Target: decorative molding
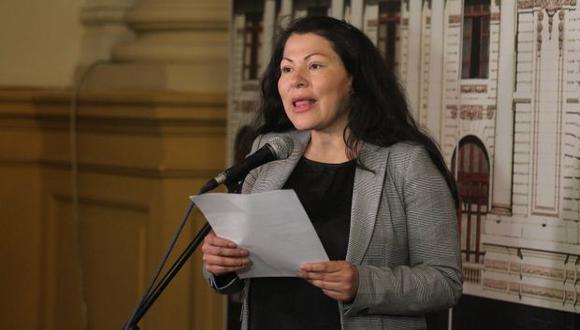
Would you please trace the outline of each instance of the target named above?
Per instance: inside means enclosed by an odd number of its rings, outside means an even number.
[[[563,7],[568,6],[576,6],[576,0],[518,0],[518,8],[523,10],[527,9],[531,9],[539,7],[547,11],[549,10],[555,12]]]
[[[136,39],[126,43],[122,43],[113,48],[112,56],[116,61],[134,63],[186,63],[203,67],[210,63],[214,65],[226,63],[228,51],[228,37],[227,39],[229,4],[224,1],[216,1],[206,2],[199,0],[186,2],[177,0],[142,0],[126,12],[126,20],[130,27],[136,34]]]
[[[487,93],[488,88],[487,84],[479,84],[477,85],[461,85],[460,87],[461,93]]]
[[[85,0],[81,6],[79,14],[84,32],[82,38],[81,47],[77,67],[77,74],[79,74],[92,64],[98,61],[107,61],[111,59],[112,49],[117,45],[134,40],[135,34],[131,31],[128,23],[126,19],[126,15],[136,1],[132,0],[120,0],[116,1],[106,0]]]
[[[542,53],[542,34],[546,33],[544,23],[545,15],[549,15],[549,25],[552,25],[552,17],[565,1],[541,1],[541,7],[537,12],[537,38],[536,57],[533,69],[534,73],[532,83],[532,97],[530,139],[531,196],[530,212],[534,215],[550,217],[559,217],[560,208],[561,180],[561,146],[562,137],[561,126],[564,100],[563,96],[565,72],[561,48],[558,56],[550,57],[548,51]],[[545,107],[546,101],[554,111],[546,111]],[[549,139],[551,146],[546,145],[546,139]],[[563,11],[558,17],[564,17]],[[555,48],[553,41],[550,45]],[[548,179],[551,183],[547,184]]]
[[[518,9],[532,9],[537,1],[538,0],[518,0]]]
[[[222,96],[206,95],[199,93],[190,94],[169,92],[154,93],[137,93],[80,94],[77,124],[78,133],[86,147],[79,158],[78,169],[81,173],[93,173],[134,177],[169,178],[199,178],[210,177],[218,171],[220,165],[206,159],[183,158],[178,153],[162,154],[164,149],[172,150],[186,139],[192,144],[194,149],[199,141],[220,147],[226,132],[226,122],[225,101]],[[71,166],[68,154],[63,152],[70,123],[69,112],[71,94],[62,90],[10,90],[0,89],[0,130],[9,133],[17,129],[26,136],[20,143],[24,146],[34,146],[15,153],[5,152],[0,156],[0,165],[14,167],[33,167],[69,171]],[[35,147],[39,133],[53,145],[44,149]],[[120,145],[108,146],[104,139]],[[146,144],[135,142],[147,140]],[[136,159],[130,154],[139,155]],[[152,140],[157,141],[150,146]],[[110,149],[117,150],[110,153]]]
[[[531,98],[525,97],[526,98],[520,97],[514,97],[513,102],[515,104],[531,104]]]
[[[567,304],[576,306],[578,294],[574,289],[566,291],[566,284],[569,283],[573,286],[580,277],[580,270],[576,266],[580,259],[580,255],[567,253],[525,248],[510,246],[484,243],[489,252],[494,252],[486,257],[484,265],[486,270],[482,286],[483,290],[489,290],[517,296],[520,301],[524,296],[540,299],[544,301],[559,301],[563,306]]]
[[[473,120],[480,120],[484,119],[484,112],[486,119],[490,120],[494,119],[496,111],[496,106],[494,105],[489,106],[485,107],[480,105],[461,105],[458,112],[458,107],[454,105],[449,105],[446,107],[449,112],[451,118],[455,120],[459,114],[459,119],[472,121]]]
[[[461,15],[449,15],[448,23],[451,24],[458,24],[462,23]]]
[[[82,6],[80,13],[80,20],[85,25],[112,25],[117,24],[126,25],[126,13],[128,9],[132,7],[134,1],[130,0],[126,0],[122,1],[120,0],[115,2],[99,3],[89,2]]]
[[[494,119],[495,115],[497,111],[497,107],[495,105],[491,105],[487,107],[487,119],[491,120]]]
[[[208,178],[213,176],[222,169],[220,168],[194,169],[163,165],[155,167],[140,166],[140,167],[109,164],[90,163],[81,161],[78,165],[78,171],[82,173],[89,173],[111,175],[117,175],[130,177],[153,178]],[[71,166],[70,161],[66,160],[38,159],[5,159],[0,157],[0,166],[15,167],[38,167],[66,171],[71,171]]]
[[[483,288],[486,289],[484,288],[495,290],[504,291],[508,290],[508,283],[509,282],[505,281],[490,279],[484,279],[483,282]]]
[[[485,107],[481,105],[461,105],[458,112],[458,107],[454,105],[447,105],[447,109],[452,120],[453,119],[457,119],[458,114],[461,120],[480,120],[484,119],[484,113],[486,119],[492,120],[495,116],[497,106],[493,105]]]
[[[78,101],[81,106],[92,105],[131,105],[135,106],[158,105],[190,106],[201,107],[209,107],[224,110],[226,105],[225,96],[221,93],[180,92],[166,91],[157,91],[154,93],[147,91],[123,91],[121,92],[84,92],[79,95]],[[17,101],[22,102],[28,101],[33,103],[54,104],[70,104],[73,93],[69,90],[62,89],[8,88],[0,88],[0,104]]]
[[[464,276],[464,281],[472,283],[480,285],[479,284],[481,283],[482,273],[483,269],[484,269],[482,264],[474,263],[472,263],[464,261],[462,265],[462,268]]]
[[[503,260],[498,260],[487,258],[486,257],[484,264],[486,270],[492,270],[502,272],[510,272],[512,269],[512,262]]]
[[[479,120],[483,119],[483,117],[484,107],[480,105],[462,105],[460,108],[459,117],[463,120]]]
[[[139,32],[152,31],[195,30],[208,31],[220,31],[227,32],[228,26],[228,20],[229,6],[227,2],[219,1],[206,2],[198,0],[197,1],[181,2],[177,0],[141,0],[127,14],[127,20],[130,24],[132,28]]]
[[[499,216],[506,216],[511,217],[513,214],[510,205],[493,205],[492,208],[489,213]]]
[[[573,290],[569,290],[545,287],[536,285],[532,285],[508,281],[492,279],[485,279],[483,282],[483,288],[498,291],[502,291],[509,294],[514,294],[519,296],[520,300],[525,296],[560,301],[564,304],[569,303],[575,305],[577,293]]]
[[[537,22],[536,27],[537,37],[536,41],[537,57],[541,56],[540,52],[542,45],[542,38],[541,33],[544,27],[543,18],[544,20],[544,12],[548,17],[548,31],[549,39],[552,39],[553,23],[554,14],[558,13],[559,22],[558,25],[558,36],[559,40],[560,56],[562,55],[564,35],[564,22],[565,10],[574,10],[576,5],[576,0],[518,0],[518,10],[532,10],[537,13]]]
[[[153,93],[139,92],[132,93],[125,92],[121,93],[82,93],[78,100],[78,128],[83,131],[128,134],[159,134],[160,130],[167,135],[224,134],[226,125],[226,104],[223,96],[216,94],[164,92]],[[72,95],[66,90],[14,90],[0,89],[0,127],[18,127],[25,128],[34,127],[63,130],[67,129],[69,124],[69,108]]]
[[[524,275],[534,276],[538,277],[554,279],[558,280],[562,280],[566,279],[567,273],[565,269],[556,267],[551,267],[541,266],[533,264],[522,263],[521,268],[521,274]]]
[[[458,107],[455,105],[447,105],[446,108],[450,114],[450,115],[452,119],[456,119],[458,114]]]
[[[558,25],[558,35],[560,54],[561,57],[562,55],[564,36],[564,24],[565,10],[573,10],[576,5],[576,0],[520,0],[518,3],[518,10],[526,10],[533,9],[537,14],[538,21],[536,25],[537,37],[536,41],[537,57],[541,56],[540,52],[542,44],[542,38],[541,33],[544,27],[543,23],[544,13],[548,16],[548,31],[549,39],[552,39],[553,23],[554,14],[558,13],[559,22]]]

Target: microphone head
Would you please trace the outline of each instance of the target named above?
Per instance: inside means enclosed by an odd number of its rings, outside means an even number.
[[[287,159],[290,155],[293,149],[293,140],[288,136],[276,136],[271,139],[267,143],[271,148],[275,155],[277,160],[282,160]]]

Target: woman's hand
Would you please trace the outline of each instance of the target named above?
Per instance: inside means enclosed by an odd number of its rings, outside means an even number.
[[[240,248],[232,241],[216,236],[212,230],[205,238],[202,247],[203,256],[202,259],[207,270],[214,275],[223,275],[229,273],[236,272],[245,269],[250,264],[249,253],[247,250]]]
[[[357,268],[347,261],[327,261],[329,262],[311,263],[302,265],[299,270],[298,277],[303,278],[313,285],[321,289],[324,294],[336,300],[344,302],[349,302],[353,300],[356,295],[358,288],[358,282],[359,278]]]

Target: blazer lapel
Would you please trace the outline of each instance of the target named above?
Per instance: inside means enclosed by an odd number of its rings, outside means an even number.
[[[370,144],[364,144],[358,158],[369,170],[356,167],[351,210],[351,221],[349,239],[346,259],[355,264],[360,264],[368,247],[374,228],[382,192],[389,152],[389,148],[384,149]],[[288,133],[295,143],[291,154],[286,160],[274,161],[263,166],[257,180],[253,186],[252,193],[263,192],[282,188],[298,162],[303,155],[310,138],[309,132],[303,131],[295,131]]]
[[[254,185],[252,192],[253,193],[263,192],[282,188],[298,162],[303,155],[306,147],[310,139],[310,133],[306,131],[292,131],[288,133],[283,133],[290,136],[294,142],[293,150],[288,158],[284,160],[274,161],[263,166],[258,179]],[[268,140],[266,136],[264,140]]]
[[[348,247],[346,259],[350,261],[354,264],[360,264],[367,249],[374,229],[381,197],[388,158],[389,148],[379,150],[382,148],[369,144],[364,144],[359,156],[361,163],[369,170],[356,167],[351,212],[351,221]]]

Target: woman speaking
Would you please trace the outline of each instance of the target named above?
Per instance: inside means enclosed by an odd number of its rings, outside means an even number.
[[[457,194],[455,184],[436,145],[430,137],[420,131],[410,114],[404,95],[395,76],[366,35],[348,23],[328,17],[307,17],[294,22],[280,35],[261,82],[260,126],[252,150],[256,150],[273,136],[284,135],[294,139],[294,149],[288,159],[267,164],[250,172],[243,185],[243,193],[254,193],[278,189],[295,189],[331,261],[304,264],[294,278],[257,278],[242,281],[234,274],[251,266],[249,251],[211,233],[207,236],[202,247],[206,275],[214,288],[220,292],[227,293],[243,289],[242,329],[262,330],[283,329],[422,329],[426,328],[425,313],[453,306],[462,294],[462,275],[456,216]]]

